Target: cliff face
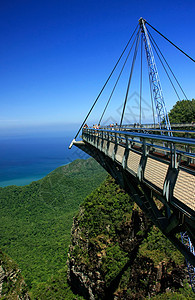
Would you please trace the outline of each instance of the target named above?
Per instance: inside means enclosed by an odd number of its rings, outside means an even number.
[[[68,262],[68,279],[70,284],[75,292],[79,293],[87,299],[142,299],[148,296],[152,296],[174,288],[177,289],[183,286],[183,281],[186,277],[186,271],[184,267],[184,261],[180,254],[165,237],[161,234],[157,228],[153,227],[140,210],[114,181],[110,176],[99,188],[86,198],[74,220]]]
[[[20,271],[17,266],[9,257],[4,254],[3,254],[0,249],[0,298],[5,299],[13,299],[11,300],[17,299],[26,300],[30,300],[30,298],[27,291],[27,287],[22,276]]]

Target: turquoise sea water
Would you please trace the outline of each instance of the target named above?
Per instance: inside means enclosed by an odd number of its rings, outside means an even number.
[[[71,139],[71,135],[66,137],[50,137],[12,138],[0,138],[0,187],[11,185],[16,185],[20,186],[28,184],[33,181],[39,180],[52,171],[58,167],[69,163],[78,158],[85,158],[89,157],[81,151],[74,147],[70,150],[68,149]]]

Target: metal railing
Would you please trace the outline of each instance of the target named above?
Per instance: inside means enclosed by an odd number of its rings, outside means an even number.
[[[144,128],[140,129],[136,128],[125,128],[113,127],[108,127],[103,129],[88,128],[84,128],[82,134],[83,138],[95,144],[97,142],[97,138],[114,143],[126,148],[131,148],[136,144],[143,153],[151,153],[157,151],[164,154],[167,159],[173,164],[172,167],[177,167],[181,161],[185,161],[188,165],[195,163],[195,155],[194,151],[195,147],[195,138],[184,137],[195,134],[195,131],[169,130],[174,134],[183,134],[183,136],[176,136],[160,135],[161,129],[154,129],[155,133],[151,132],[151,133],[144,132]],[[168,130],[163,130],[164,133]]]

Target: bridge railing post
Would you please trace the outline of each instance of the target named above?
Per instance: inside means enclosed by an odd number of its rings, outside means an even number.
[[[90,140],[93,145],[93,140],[94,138],[93,133],[93,129],[91,129],[90,132]]]
[[[109,140],[109,132],[106,132],[105,134],[105,138],[108,142]]]
[[[112,156],[112,159],[115,160],[115,158],[117,150],[117,146],[118,142],[117,138],[117,134],[115,131],[114,136],[115,137],[114,140],[115,138],[114,142],[115,144]]]
[[[102,131],[100,132],[101,140],[101,145],[100,148],[102,152],[104,140],[104,132]]]
[[[94,145],[95,137],[95,132],[93,128],[92,131],[92,137],[91,135],[92,141],[93,146]]]
[[[146,156],[147,154],[146,141],[146,140],[144,137],[142,142],[143,150],[143,155]]]
[[[94,145],[96,148],[97,145],[96,144],[97,134],[95,129],[94,132]]]
[[[125,170],[127,166],[127,160],[130,149],[129,150],[130,146],[129,148],[129,143],[128,136],[126,135],[124,135],[125,139],[125,150],[124,155],[122,161],[122,165]]]
[[[82,134],[82,138],[84,138],[88,141],[89,141],[90,133],[89,134],[89,130],[90,129],[86,128],[84,130],[83,128]]]
[[[170,146],[170,152],[171,158],[170,160],[171,168],[177,168],[177,160],[176,147],[174,143],[171,143]]]
[[[191,153],[191,150],[190,145],[186,145],[186,147],[185,147],[187,152],[190,153]],[[187,163],[188,165],[192,163],[192,159],[189,157],[187,157]],[[189,138],[189,133],[188,134],[187,132],[186,137]]]
[[[142,153],[141,158],[137,172],[137,176],[140,182],[141,181],[142,181],[144,175],[144,171],[146,166],[147,158],[148,154],[146,142],[146,140],[143,136],[142,141]]]

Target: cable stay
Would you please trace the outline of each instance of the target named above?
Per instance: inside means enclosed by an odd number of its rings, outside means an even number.
[[[117,85],[124,69],[129,57],[135,42],[138,35],[139,31],[138,31],[135,37],[132,45],[129,51],[124,63],[117,79],[113,89],[107,102],[103,112],[98,123],[99,124],[101,124],[103,117],[106,111],[111,99],[113,95]]]
[[[151,38],[151,43],[160,61],[169,80],[174,90],[176,95],[179,100],[180,102],[181,100],[177,91],[168,73],[162,60],[158,53],[156,48],[154,44],[152,39]],[[148,30],[149,36],[150,34]]]
[[[129,91],[130,86],[133,72],[134,67],[137,54],[140,38],[140,36],[141,30],[139,30],[136,43],[133,59],[131,68],[130,75],[127,88],[125,99],[122,112],[120,123],[120,128],[122,125],[123,119],[125,110],[128,97]]]
[[[154,39],[149,30],[148,31],[149,35],[152,41],[155,45],[161,55],[170,71],[179,87],[185,98],[186,100],[190,99],[186,96],[186,94],[180,84],[176,77],[167,61],[161,51]],[[152,47],[156,48],[154,46]],[[155,48],[156,51],[157,53],[157,51]]]
[[[87,120],[92,111],[101,95],[109,81],[113,74],[120,61],[127,49],[136,31],[138,27],[138,25],[137,25],[134,31],[125,47],[117,62],[111,72],[108,78],[102,88],[100,92],[94,102],[86,117],[85,118],[78,131],[74,138],[69,147],[70,150],[73,144],[80,132]]]
[[[146,23],[159,34],[171,44],[186,56],[191,60],[194,62],[195,62],[195,60],[186,53],[180,48],[177,46],[167,38],[161,33],[156,29],[149,23],[145,20],[145,24]]]
[[[165,65],[164,65],[160,56],[161,54],[161,56],[169,69],[179,88],[185,99],[186,100],[190,99],[187,97],[185,92],[175,75],[167,61],[154,39],[149,30],[148,29],[149,36],[150,36],[153,47],[154,48],[156,53],[166,73],[169,80],[170,81],[173,88],[180,102],[181,100],[181,98],[179,96],[175,86],[174,85],[169,75],[168,76],[168,71],[166,70]],[[189,103],[189,104],[192,109],[192,106],[190,102]],[[160,52],[160,55],[159,54]]]

